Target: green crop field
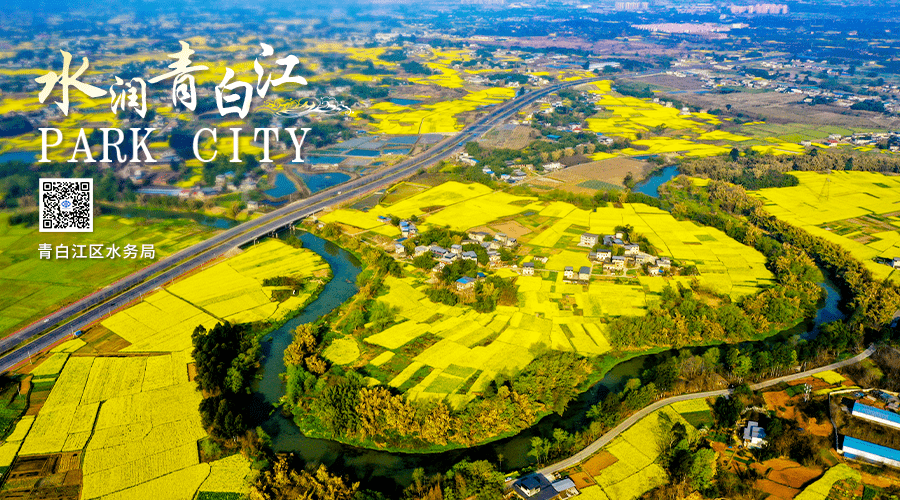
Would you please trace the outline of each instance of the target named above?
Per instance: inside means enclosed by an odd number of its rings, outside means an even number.
[[[16,292],[5,294],[0,300],[0,337],[5,336],[66,304],[73,302],[151,263],[151,259],[87,259],[74,259],[73,244],[101,244],[105,247],[115,244],[120,250],[127,244],[155,244],[156,260],[198,242],[213,234],[212,229],[190,221],[177,220],[150,221],[109,216],[96,217],[94,221],[94,231],[90,233],[40,233],[37,227],[9,226],[9,215],[3,214],[0,218],[0,289]],[[70,259],[40,259],[38,244],[65,245],[70,249]]]
[[[900,274],[887,265],[876,262],[876,258],[892,259],[900,256],[900,178],[877,173],[848,171],[837,171],[830,174],[822,174],[811,172],[792,172],[800,181],[800,185],[791,187],[763,189],[752,193],[764,202],[764,208],[771,214],[812,234],[836,243],[849,251],[869,268],[877,279],[890,278],[894,280],[900,279]]]

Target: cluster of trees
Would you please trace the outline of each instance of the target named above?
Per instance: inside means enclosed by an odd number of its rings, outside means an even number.
[[[247,429],[246,417],[243,412],[250,392],[250,381],[258,366],[259,346],[258,339],[250,333],[245,325],[235,325],[227,322],[216,324],[210,331],[200,325],[192,332],[193,355],[197,372],[196,381],[204,396],[199,406],[203,424],[213,437],[224,440],[241,436]]]
[[[0,137],[10,137],[23,134],[31,131],[35,128],[24,116],[13,114],[8,114],[6,115],[0,116]]]
[[[787,174],[793,171],[804,171],[827,172],[831,170],[845,170],[900,173],[900,160],[890,155],[867,155],[855,151],[810,149],[806,155],[775,156],[769,155],[762,155],[748,147],[742,152],[735,149],[730,155],[709,157],[687,160],[680,163],[679,167],[682,173],[689,176],[704,177],[740,185],[747,189],[752,190],[770,187],[780,187],[798,185],[796,177]]]
[[[67,178],[94,177],[94,201],[134,201],[136,197],[134,190],[134,186],[129,179],[118,179],[111,170],[100,171],[98,167],[89,164],[64,162],[58,163],[41,164],[39,170],[28,163],[16,161],[0,163],[0,192],[5,193],[0,199],[0,208],[6,209],[36,207],[37,193],[40,178]]]
[[[489,461],[462,461],[454,466],[443,475],[438,474],[426,479],[423,469],[416,469],[413,473],[413,482],[404,493],[404,499],[413,500],[459,500],[463,499],[484,500],[493,500],[502,498],[504,490],[505,476],[497,470]]]
[[[256,478],[250,489],[250,500],[290,500],[295,499],[318,500],[353,500],[358,498],[359,482],[352,483],[337,475],[330,474],[324,465],[320,465],[317,470],[311,471],[301,468],[292,455],[281,455],[274,464],[272,468],[261,472]]]

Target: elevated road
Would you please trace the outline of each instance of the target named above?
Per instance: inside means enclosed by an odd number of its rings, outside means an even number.
[[[76,331],[96,322],[122,305],[137,299],[181,275],[219,257],[232,248],[249,243],[331,206],[339,205],[397,182],[437,162],[448,158],[467,142],[476,139],[496,125],[513,115],[524,106],[561,89],[600,80],[600,77],[563,82],[529,92],[497,106],[487,114],[466,127],[456,135],[443,140],[422,153],[381,171],[354,180],[285,206],[254,220],[246,222],[160,260],[74,303],[55,312],[1,340],[0,347],[0,371],[6,371]]]
[[[660,400],[638,411],[583,449],[570,457],[540,469],[536,472],[545,475],[549,475],[573,466],[585,460],[603,448],[619,435],[643,418],[664,407],[674,403],[697,399],[722,396],[731,393],[730,389],[698,393],[684,394]],[[793,374],[760,382],[749,387],[755,391],[781,383],[801,379],[822,372],[836,369],[857,363],[869,357],[876,351],[876,347],[872,345],[860,354],[839,362]]]

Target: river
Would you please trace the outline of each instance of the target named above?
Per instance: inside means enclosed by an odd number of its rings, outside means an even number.
[[[535,436],[548,437],[557,426],[570,432],[580,429],[585,423],[587,410],[612,390],[619,390],[626,380],[637,376],[646,368],[676,354],[674,350],[639,356],[617,364],[596,384],[571,403],[563,415],[551,414],[514,436],[476,447],[439,453],[421,454],[394,453],[350,446],[335,441],[305,437],[291,420],[272,410],[284,393],[284,386],[279,375],[285,371],[282,354],[292,339],[291,332],[298,325],[314,321],[338,307],[357,292],[355,280],[360,271],[359,263],[353,255],[329,242],[309,233],[301,233],[300,238],[305,247],[319,254],[331,266],[333,277],[320,294],[303,312],[267,336],[262,345],[263,363],[260,380],[255,387],[260,409],[269,415],[262,428],[271,436],[274,450],[282,452],[292,452],[309,463],[323,463],[334,473],[344,474],[364,483],[366,488],[378,490],[391,495],[410,482],[413,469],[421,467],[429,474],[444,472],[460,460],[488,460],[496,464],[500,455],[504,456],[502,464],[504,470],[518,469],[527,465],[531,438]],[[821,284],[827,293],[815,320],[781,333],[780,337],[799,336],[812,339],[819,323],[844,317],[838,307],[841,299],[839,291],[827,281]]]

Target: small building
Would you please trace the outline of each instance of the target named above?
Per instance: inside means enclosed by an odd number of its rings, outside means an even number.
[[[870,406],[855,401],[851,414],[852,416],[878,424],[900,430],[900,414]]]
[[[401,255],[405,254],[406,252],[404,245],[400,243],[395,243],[394,248],[395,253]]]
[[[612,254],[611,250],[601,249],[599,250],[590,252],[589,256],[589,260],[597,262],[607,262],[611,260]]]
[[[414,256],[419,256],[424,254],[429,251],[430,251],[430,248],[426,246],[416,246],[414,250]]]
[[[449,252],[445,249],[437,245],[431,245],[430,249],[433,254],[435,258],[440,258],[444,256]]]
[[[638,252],[634,257],[635,261],[638,265],[649,264],[655,263],[657,259],[656,256],[651,255],[643,252]]]
[[[513,247],[517,245],[517,239],[514,237],[508,237],[505,242],[505,246],[509,247]]]
[[[564,500],[580,494],[573,480],[569,478],[565,478],[556,481],[551,484],[551,486],[556,493],[556,496],[552,497],[555,500]]]
[[[534,262],[526,262],[528,263],[523,264],[523,270],[522,274],[526,276],[533,276],[535,271],[535,266]]]
[[[564,269],[564,278],[567,279],[573,279],[574,277],[574,270],[572,266],[566,266]]]
[[[623,246],[625,253],[626,256],[632,256],[636,255],[640,252],[640,248],[638,244],[629,243],[624,245]]]
[[[626,258],[623,256],[611,256],[610,263],[614,269],[619,270],[624,270],[626,266]]]
[[[648,268],[648,272],[650,276],[658,276],[662,275],[662,271],[659,267],[653,266],[652,266]]]
[[[472,251],[466,251],[462,252],[462,259],[466,260],[477,261],[478,259],[476,252]]]
[[[900,257],[894,257],[892,261],[892,266],[893,268],[900,269]]]
[[[599,236],[597,234],[589,233],[583,233],[580,238],[579,246],[592,247],[597,244],[599,240]]]
[[[483,232],[477,231],[479,232],[470,232],[467,234],[470,239],[475,240],[479,242],[484,242],[490,235],[489,233]]]
[[[893,467],[900,468],[900,450],[894,449],[865,441],[848,436],[844,436],[842,446],[839,451],[847,458],[861,460],[888,465]]]
[[[461,291],[474,288],[475,279],[467,276],[464,276],[456,280],[456,290]]]
[[[487,248],[491,250],[498,250],[504,246],[499,241],[495,240],[494,240],[487,244]]]
[[[457,254],[458,255],[462,253],[463,252],[462,247],[462,245],[458,244],[453,244],[450,249],[451,253]]]
[[[656,264],[659,267],[663,269],[669,269],[671,266],[671,261],[669,258],[663,257],[665,258],[661,258],[657,259]]]
[[[494,238],[494,239],[502,244],[505,244],[508,238],[506,234],[504,233],[497,233]]]
[[[259,209],[259,203],[256,201],[251,200],[247,202],[247,210],[250,211],[255,211]]]
[[[578,278],[580,281],[584,281],[586,282],[590,280],[591,270],[591,268],[587,266],[582,266],[581,268],[580,266]]]
[[[501,259],[500,254],[499,252],[495,251],[488,251],[487,253],[489,261],[489,262],[494,263],[499,263]]]
[[[440,258],[440,261],[446,264],[451,264],[457,260],[459,259],[459,255],[449,252],[445,254],[444,255],[444,256]]]
[[[755,448],[760,447],[766,443],[765,439],[766,435],[765,430],[755,421],[749,421],[743,432],[743,442],[745,447],[750,448]]]

